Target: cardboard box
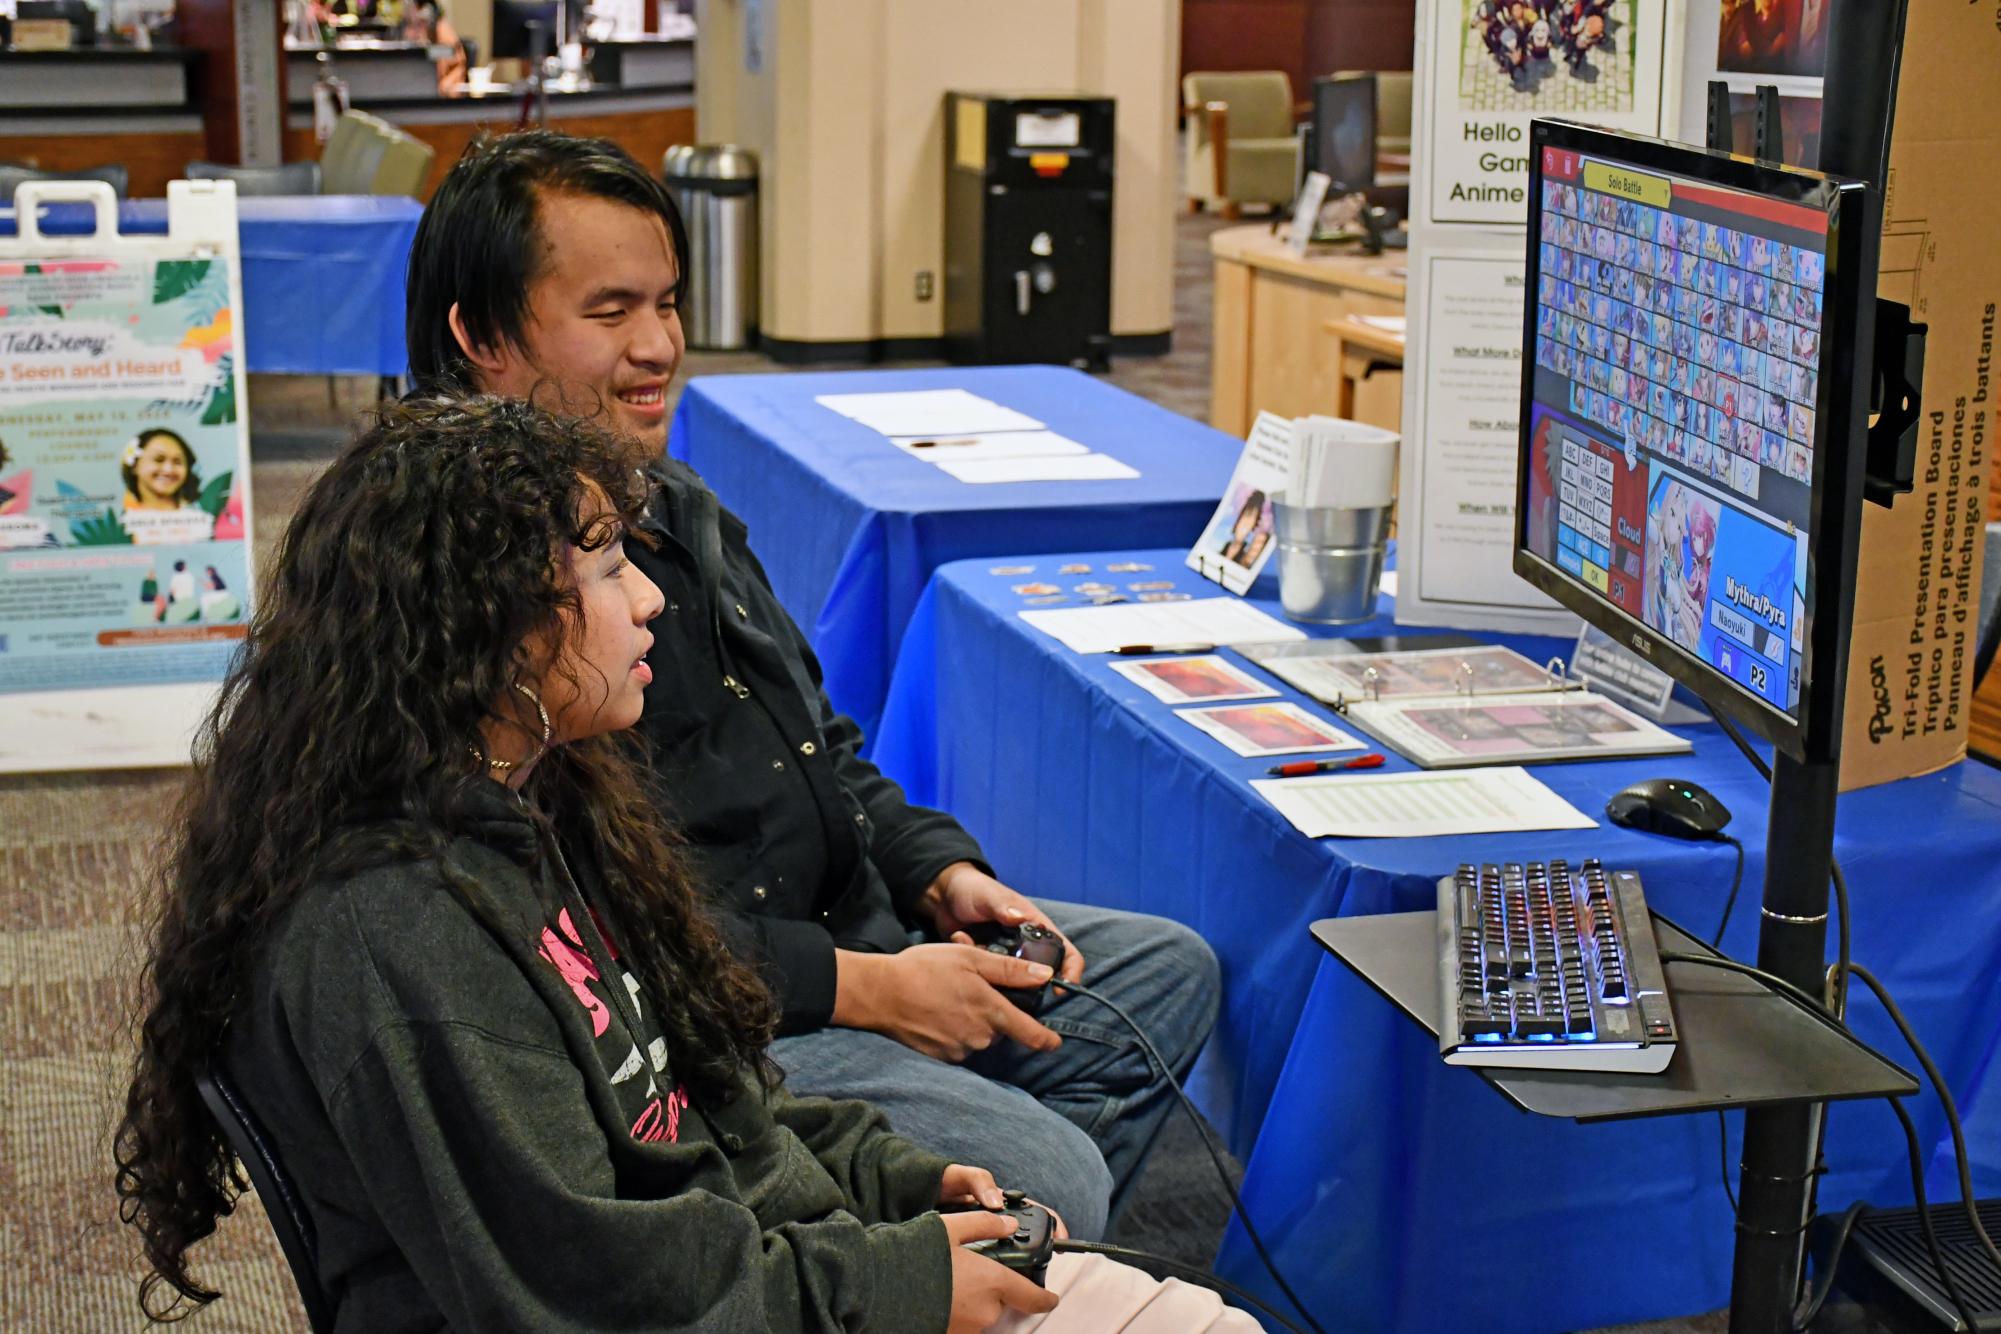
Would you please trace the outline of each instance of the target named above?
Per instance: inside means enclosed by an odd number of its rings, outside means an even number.
[[[1996,312],[2001,302],[2001,255],[1994,218],[2001,213],[2001,126],[1985,114],[2001,64],[2001,15],[1994,0],[1976,4],[1916,3],[1909,8],[1892,142],[1878,295],[1911,305],[1913,320],[1929,325],[1914,488],[1888,509],[1865,502],[1845,714],[1840,787],[1848,790],[1942,769],[1966,757],[1990,456],[1995,429]]]
[[[71,23],[66,19],[16,19],[12,25],[11,48],[17,51],[64,51],[72,49],[74,37]]]

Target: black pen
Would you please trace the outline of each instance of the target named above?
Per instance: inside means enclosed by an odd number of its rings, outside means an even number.
[[[1207,653],[1215,651],[1217,646],[1213,644],[1186,643],[1188,644],[1161,644],[1157,645],[1137,644],[1121,646],[1112,651],[1117,655],[1132,656],[1158,654],[1197,653]]]

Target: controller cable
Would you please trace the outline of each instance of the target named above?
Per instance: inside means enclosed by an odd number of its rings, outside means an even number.
[[[1985,1229],[1976,1206],[1963,1125],[1956,1102],[1939,1069],[1883,983],[1865,966],[1850,962],[1846,970],[1873,992],[1913,1053],[1936,1092],[1950,1130],[1961,1193],[1960,1205],[1974,1235],[1996,1268],[2001,1271],[2001,1253]],[[1977,1327],[1971,1305],[1960,1293],[1938,1245],[1924,1182],[1921,1149],[1916,1130],[1900,1095],[1886,1097],[1904,1132],[1917,1214],[1929,1256],[1945,1292],[1969,1330]],[[1811,1291],[1795,1315],[1795,1328],[1805,1328],[1815,1317],[1832,1289],[1840,1255],[1858,1218],[1868,1207],[1859,1201],[1840,1217],[1827,1255]],[[1776,975],[1726,957],[1662,951],[1662,961],[1717,968],[1755,978],[1801,1005],[1824,1014],[1825,1010],[1815,998]],[[1834,1021],[1846,1030],[1845,1017]]]
[[[1286,1280],[1253,1225],[1208,1126],[1144,1030],[1118,1003],[1082,984],[1058,979],[1050,983],[1050,987],[1091,999],[1112,1012],[1132,1031],[1153,1066],[1167,1081],[1196,1130],[1230,1198],[1234,1210],[1263,1265],[1314,1334],[1326,1333]],[[1149,1261],[1184,1272],[1176,1274],[1224,1294],[1246,1298],[1279,1320],[1286,1328],[1299,1334],[1298,1326],[1278,1314],[1269,1305],[1209,1274],[1152,1256],[1143,1257]],[[1114,1255],[1125,1248],[1108,1248],[1090,1243],[1058,1242],[1056,1250],[1073,1249]],[[1145,1253],[1125,1252],[1137,1256]]]

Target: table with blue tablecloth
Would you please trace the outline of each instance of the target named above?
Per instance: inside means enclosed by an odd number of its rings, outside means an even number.
[[[1022,600],[980,560],[942,567],[913,614],[878,734],[875,760],[917,798],[950,809],[981,842],[1002,876],[1028,893],[1164,914],[1197,928],[1215,947],[1225,975],[1224,1013],[1191,1090],[1248,1168],[1244,1200],[1286,1273],[1330,1328],[1409,1331],[1556,1331],[1710,1309],[1726,1301],[1733,1232],[1721,1185],[1718,1118],[1707,1115],[1585,1126],[1520,1113],[1472,1072],[1443,1065],[1435,1041],[1310,940],[1316,918],[1431,908],[1436,878],[1462,862],[1587,855],[1640,872],[1652,906],[1704,938],[1714,930],[1730,880],[1733,852],[1618,829],[1426,839],[1307,840],[1249,787],[1273,761],[1237,757],[1111,669],[1111,657],[1076,655],[1019,620]],[[2001,987],[2001,773],[1972,763],[1841,798],[1837,848],[1853,890],[1855,956],[1884,977],[1941,1064],[1968,1118],[1978,1189],[2001,1192],[2001,1093],[1990,1092]],[[1765,851],[1766,785],[1715,726],[1683,728],[1692,756],[1535,766],[1533,774],[1581,810],[1599,816],[1609,794],[1641,778],[1672,774],[1700,782],[1732,809],[1746,850],[1745,887],[1723,947],[1741,959],[1754,956]],[[1903,1143],[1889,1110],[1876,1103],[1832,1109],[1822,1204],[1909,1202]],[[1171,550],[1043,556],[1036,563],[1141,561],[1192,594],[1216,593]],[[1933,1198],[1956,1197],[1942,1117],[1923,1099],[1914,1111],[1931,1153]],[[1219,1273],[1281,1302],[1235,1224],[1219,1257]],[[1862,1039],[1909,1067],[1893,1028],[1858,987],[1852,1020]],[[1539,661],[1566,647],[1553,639],[1497,637]],[[1385,598],[1378,621],[1327,633],[1367,636],[1395,633]],[[1279,615],[1269,578],[1253,588],[1253,601]],[[1729,1159],[1734,1172],[1740,1121],[1732,1117]],[[1327,712],[1276,680],[1282,697]],[[1392,752],[1386,773],[1414,767]]]
[[[981,556],[1193,542],[1220,497],[1243,443],[1072,369],[1043,366],[700,377],[688,382],[670,432],[670,453],[693,466],[746,524],[775,592],[814,645],[834,704],[872,734],[905,624],[934,568],[951,560]],[[895,448],[882,435],[815,402],[818,395],[893,392],[961,388],[1041,421],[1054,431],[1137,469],[1140,477],[1120,480],[970,484]]]
[[[237,204],[243,292],[242,337],[247,370],[266,373],[403,375],[406,371],[404,283],[409,252],[423,206],[413,199],[397,196],[240,197]],[[139,199],[119,204],[120,230],[135,235],[166,235],[167,200]],[[55,203],[46,207],[41,229],[49,236],[76,236],[93,230],[88,206]],[[0,208],[0,238],[17,235],[12,208]]]

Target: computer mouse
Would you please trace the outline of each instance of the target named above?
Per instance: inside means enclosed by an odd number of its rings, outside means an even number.
[[[1617,825],[1687,840],[1704,841],[1716,839],[1728,824],[1732,814],[1717,798],[1695,783],[1680,779],[1658,778],[1636,783],[1618,792],[1607,802],[1606,815]]]

